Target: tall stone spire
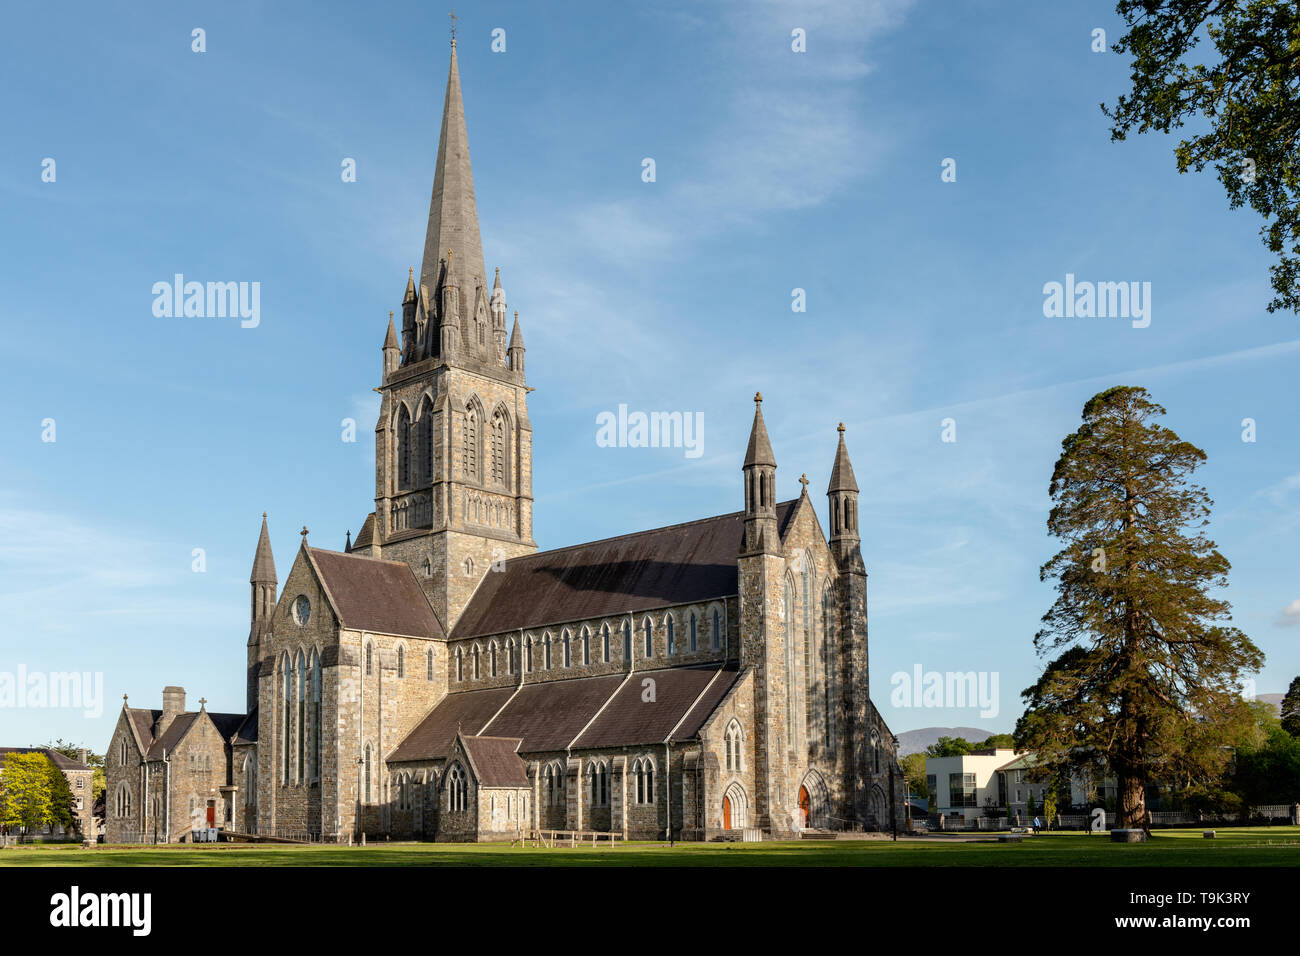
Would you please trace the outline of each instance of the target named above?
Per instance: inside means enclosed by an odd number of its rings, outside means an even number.
[[[862,566],[858,523],[858,488],[844,439],[845,426],[841,422],[838,427],[838,444],[827,492],[830,512],[830,549],[842,566]]]
[[[462,97],[455,39],[452,38],[449,70],[421,272],[420,285],[434,292],[440,285],[440,262],[451,249],[456,260],[460,290],[459,299],[462,310],[473,307],[475,286],[486,280]]]
[[[762,395],[758,393],[754,397],[755,413],[745,459],[743,465],[745,500],[745,521],[741,555],[760,553],[779,553],[779,538],[776,520],[774,475],[776,463],[761,411]]]
[[[261,528],[250,578],[250,584],[277,584],[277,578],[269,536],[266,513],[263,512]]]
[[[277,579],[269,536],[266,512],[262,517],[262,524],[250,578],[251,595],[250,610],[250,632],[246,650],[247,662],[247,686],[246,707],[249,712],[258,704],[258,682],[261,638],[269,632],[277,597]]]

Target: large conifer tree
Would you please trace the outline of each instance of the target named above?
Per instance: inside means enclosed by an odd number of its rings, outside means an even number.
[[[1189,482],[1193,471],[1206,459],[1204,452],[1153,420],[1166,412],[1140,387],[1115,387],[1087,401],[1079,429],[1064,439],[1049,489],[1054,503],[1047,527],[1065,546],[1039,570],[1041,580],[1055,580],[1057,597],[1034,641],[1039,654],[1059,652],[1036,684],[1023,693],[1027,708],[1015,731],[1019,747],[1036,751],[1044,768],[1055,773],[1093,762],[1117,777],[1119,827],[1147,827],[1145,788],[1152,779],[1185,782],[1219,773],[1227,759],[1226,745],[1244,711],[1239,686],[1243,675],[1262,666],[1264,656],[1240,630],[1227,624],[1231,605],[1215,592],[1226,586],[1229,563],[1203,531],[1213,505],[1204,488]]]

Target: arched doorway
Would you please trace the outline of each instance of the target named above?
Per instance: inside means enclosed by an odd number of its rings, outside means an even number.
[[[831,809],[828,789],[822,775],[815,769],[809,769],[798,791],[797,805],[802,826],[811,829],[830,829],[832,825]]]
[[[806,786],[801,785],[798,796],[798,804],[801,814],[801,825],[806,828],[809,824],[810,818],[810,814],[811,800]]]
[[[741,785],[733,782],[724,793],[722,804],[722,825],[724,830],[732,830],[743,829],[748,825],[747,816],[748,799]]]

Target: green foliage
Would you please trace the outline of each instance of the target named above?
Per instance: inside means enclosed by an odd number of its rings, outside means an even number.
[[[1291,736],[1300,738],[1300,677],[1296,677],[1291,682],[1281,704],[1281,725]]]
[[[1248,806],[1300,802],[1300,743],[1279,725],[1268,731],[1266,739],[1262,746],[1241,748],[1236,755],[1235,768],[1231,778],[1231,789]]]
[[[42,753],[26,753],[12,752],[5,755],[0,766],[0,825],[15,828],[36,829],[56,821],[57,816],[50,772],[54,768],[50,760]]]
[[[1238,690],[1243,675],[1262,667],[1263,655],[1240,630],[1227,624],[1231,606],[1217,594],[1226,586],[1229,564],[1203,532],[1212,503],[1204,489],[1189,480],[1205,453],[1152,420],[1165,412],[1142,388],[1119,387],[1100,392],[1084,405],[1082,426],[1064,439],[1049,489],[1053,502],[1047,528],[1065,546],[1040,569],[1041,580],[1054,580],[1057,597],[1033,643],[1040,654],[1058,652],[1037,682],[1022,693],[1027,706],[1014,735],[1021,748],[1034,751],[1043,769],[1051,775],[1104,766],[1119,780],[1121,826],[1141,826],[1146,822],[1145,789],[1153,777],[1183,786],[1213,780],[1224,772],[1232,745],[1251,722]]]
[[[927,747],[925,752],[927,756],[938,758],[942,757],[963,756],[968,755],[973,751],[974,747],[971,743],[960,737],[953,738],[944,736],[939,738],[937,742]]]
[[[102,797],[106,789],[105,757],[81,746],[66,742],[61,737],[52,742],[45,744],[47,748],[58,752],[74,760],[79,759],[79,752],[82,748],[87,750],[86,765],[92,769],[92,792],[89,799],[95,801]]]
[[[915,753],[902,757],[899,761],[905,777],[908,792],[924,799],[930,799],[925,763],[926,753]]]
[[[1112,140],[1124,140],[1130,131],[1168,133],[1191,122],[1198,135],[1181,140],[1174,153],[1179,174],[1213,165],[1234,209],[1247,204],[1265,219],[1260,235],[1278,261],[1270,267],[1274,297],[1267,309],[1300,311],[1300,159],[1296,147],[1300,129],[1300,85],[1295,80],[1300,61],[1300,6],[1292,0],[1119,0],[1116,9],[1129,30],[1112,49],[1132,55],[1131,90],[1103,112],[1112,120]],[[1206,37],[1213,49],[1209,57],[1194,52]]]

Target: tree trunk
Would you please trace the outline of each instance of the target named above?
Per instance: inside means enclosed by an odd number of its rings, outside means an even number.
[[[1118,776],[1118,814],[1117,824],[1119,828],[1140,829],[1148,831],[1147,813],[1145,803],[1145,781],[1141,776],[1122,770]]]

